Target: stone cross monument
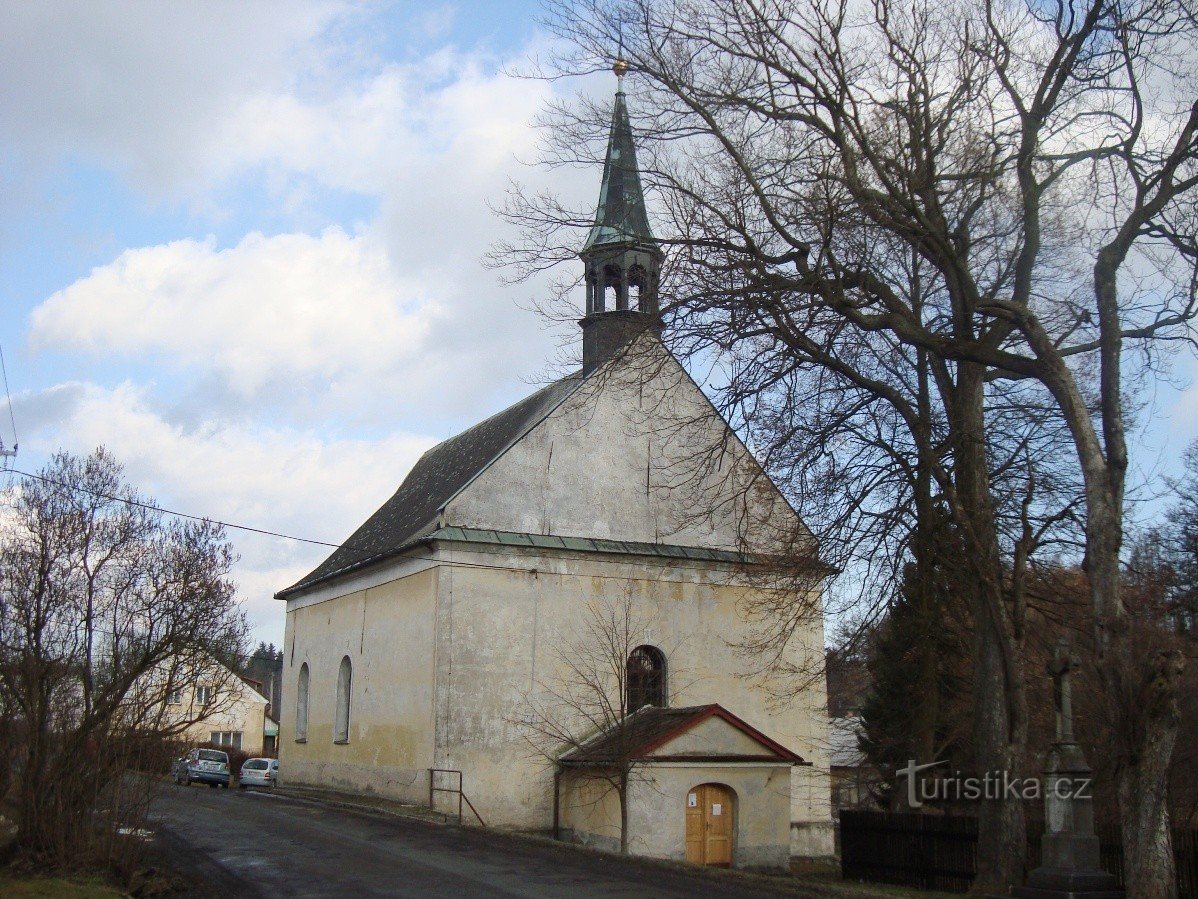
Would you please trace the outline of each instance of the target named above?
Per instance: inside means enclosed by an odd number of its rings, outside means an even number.
[[[1057,645],[1047,672],[1053,677],[1056,714],[1056,738],[1048,755],[1043,786],[1045,799],[1045,831],[1042,838],[1041,866],[1032,872],[1026,885],[1015,889],[1012,895],[1026,899],[1120,899],[1124,895],[1113,876],[1102,871],[1100,864],[1100,843],[1093,830],[1092,773],[1073,734],[1072,701],[1070,674],[1080,666],[1080,661],[1071,651],[1067,640],[1062,639]]]

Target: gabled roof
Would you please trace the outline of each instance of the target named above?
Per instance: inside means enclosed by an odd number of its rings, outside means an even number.
[[[380,508],[319,566],[295,584],[275,594],[278,598],[367,565],[394,554],[436,530],[438,514],[447,503],[517,441],[561,404],[582,383],[581,375],[574,374],[553,383],[463,432],[433,447],[422,456],[394,494]]]
[[[802,765],[805,761],[798,755],[770,738],[717,704],[677,708],[643,707],[625,719],[623,727],[615,726],[599,733],[579,746],[567,751],[558,760],[566,767],[602,767],[618,763],[622,759],[645,761],[671,761],[672,756],[650,756],[654,752],[703,722],[717,717],[761,745],[762,753],[753,756],[701,755],[688,754],[686,758],[694,760],[753,761],[779,761]]]
[[[654,241],[648,221],[631,128],[624,94],[621,89],[616,95],[600,194],[595,220],[584,245],[584,250],[605,244]]]
[[[829,722],[830,763],[832,767],[860,767],[867,763],[866,754],[860,749],[860,739],[864,734],[863,720],[857,716],[847,716],[845,717],[832,717]]]

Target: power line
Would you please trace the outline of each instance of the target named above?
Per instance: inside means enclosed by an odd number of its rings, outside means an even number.
[[[334,548],[356,549],[363,552],[367,550],[354,547],[350,544],[331,543],[263,529],[167,509],[156,505],[124,497],[108,494],[75,484],[71,484],[20,470],[10,469],[11,473],[70,490],[77,490],[101,498],[185,519],[215,524],[223,527],[291,540],[304,543]]]
[[[8,469],[6,473],[16,474],[69,490],[77,490],[101,498],[180,518],[219,525],[223,527],[315,545],[338,549],[344,549],[363,554],[364,558],[358,559],[353,563],[368,561],[369,557],[380,555],[384,551],[355,546],[351,543],[333,543],[306,538],[176,511],[125,497],[117,496],[15,469]],[[512,571],[517,570],[540,573],[536,568],[516,569],[501,565],[466,562],[458,560],[447,560],[443,563],[453,567]],[[599,578],[624,581],[630,578],[614,575],[595,575]]]
[[[18,446],[18,437],[5,362],[1,344],[0,347],[0,373],[3,377],[6,399],[13,436],[13,446],[11,450],[6,449],[2,438],[0,438],[0,458],[7,460],[15,458]]]

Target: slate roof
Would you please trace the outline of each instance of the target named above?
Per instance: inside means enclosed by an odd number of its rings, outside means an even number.
[[[707,759],[726,761],[740,760],[783,761],[803,765],[803,759],[717,704],[677,708],[643,707],[625,719],[623,727],[613,727],[596,735],[579,746],[567,751],[558,760],[566,767],[602,767],[618,763],[620,759],[645,759],[677,737],[709,718],[718,717],[762,744],[762,754],[753,756],[686,756],[695,760]],[[658,761],[671,760],[674,756],[657,756]]]
[[[580,374],[573,374],[551,384],[502,411],[428,450],[419,460],[394,494],[380,508],[319,566],[295,584],[275,594],[279,598],[393,555],[435,532],[439,512],[457,493],[573,393],[582,380]]]

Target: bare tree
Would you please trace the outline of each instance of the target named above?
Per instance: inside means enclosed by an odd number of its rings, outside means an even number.
[[[573,777],[589,779],[617,795],[620,811],[620,853],[628,853],[628,787],[636,780],[639,764],[634,716],[654,689],[678,691],[677,671],[667,684],[664,669],[657,672],[660,682],[646,685],[639,681],[654,672],[640,670],[638,650],[651,643],[645,621],[639,614],[631,586],[618,595],[589,601],[577,624],[577,633],[557,647],[555,675],[537,683],[537,691],[526,697],[524,715],[518,720],[533,750],[558,768],[558,778]],[[569,757],[600,737],[604,748],[602,764],[571,765]]]
[[[1170,895],[1173,890],[1164,780],[1176,736],[1179,659],[1172,652],[1146,658],[1121,596],[1120,557],[1127,462],[1127,396],[1156,363],[1152,348],[1168,338],[1187,338],[1196,300],[1194,191],[1198,189],[1193,9],[1167,0],[1094,0],[1084,4],[977,1],[962,5],[753,0],[720,4],[691,0],[596,0],[552,6],[548,23],[573,46],[554,65],[562,73],[603,65],[620,39],[639,81],[637,105],[653,118],[645,135],[658,141],[647,171],[672,230],[668,322],[678,325],[715,308],[728,319],[733,340],[778,344],[845,380],[878,393],[919,432],[913,393],[875,378],[840,348],[926,352],[947,421],[953,469],[935,476],[966,541],[978,629],[976,678],[984,685],[975,730],[980,764],[1013,769],[1027,729],[1017,607],[1010,602],[989,434],[994,402],[1032,402],[1069,439],[1084,508],[1085,557],[1103,690],[1120,713],[1119,790],[1131,896]],[[1001,805],[982,809],[980,889],[1000,889],[1019,878],[1022,818]],[[915,304],[893,275],[912,255],[921,259],[934,286]],[[553,207],[533,204],[526,225]]]
[[[956,384],[933,354],[884,335],[855,332],[794,295],[790,282],[755,283],[716,241],[677,237],[672,317],[665,339],[678,355],[719,373],[706,384],[722,413],[803,519],[790,534],[763,534],[751,527],[741,530],[745,551],[770,554],[774,564],[755,566],[750,574],[758,588],[743,610],[756,627],[740,644],[770,687],[791,696],[823,671],[794,669],[787,648],[822,610],[835,617],[853,607],[863,635],[904,587],[904,573],[912,561],[922,596],[930,596],[938,504],[947,504],[962,528],[982,511],[974,542],[988,551],[961,557],[975,560],[975,579],[962,579],[975,603],[993,607],[975,647],[978,708],[989,731],[980,743],[997,749],[981,759],[987,770],[1017,771],[1026,751],[1022,650],[1026,570],[1036,552],[1068,538],[1077,497],[1074,483],[1058,463],[1068,436],[1036,398],[1012,391],[991,402],[991,429],[980,436],[988,452],[974,460],[989,467],[968,492],[959,489],[956,453],[963,432]],[[702,428],[687,428],[687,435],[662,435],[693,448],[675,490],[700,482],[709,488],[690,503],[695,520],[742,499],[758,482],[730,477],[723,445],[696,439]],[[931,307],[943,294],[942,283],[917,256],[894,251],[887,258],[890,282],[914,308]],[[1006,798],[983,811],[1003,844],[990,854],[1018,870],[1024,844],[1021,803]],[[499,249],[496,256],[527,270],[554,250],[536,242]],[[831,569],[843,571],[840,602],[810,603],[813,585]],[[590,124],[574,118],[558,137],[564,147],[573,147]],[[526,227],[533,219],[538,201],[515,197]],[[932,739],[919,740],[920,761],[933,761]],[[658,429],[677,418],[654,407],[653,422]],[[811,566],[811,544],[817,545],[823,565]],[[546,218],[548,237],[565,223]],[[540,206],[542,215],[558,215],[555,208]],[[978,490],[987,502],[979,510]]]
[[[33,860],[54,865],[111,864],[123,850],[118,828],[136,830],[146,811],[149,780],[124,776],[136,769],[162,771],[169,743],[218,708],[230,691],[211,681],[212,659],[240,651],[247,629],[228,576],[234,557],[220,527],[206,522],[174,522],[123,482],[120,465],[102,448],[85,459],[60,453],[37,475],[24,478],[6,493],[6,513],[0,528],[0,702],[8,728],[5,761],[18,814],[17,846]],[[175,708],[167,699],[201,672],[215,688],[203,702],[186,709]]]

